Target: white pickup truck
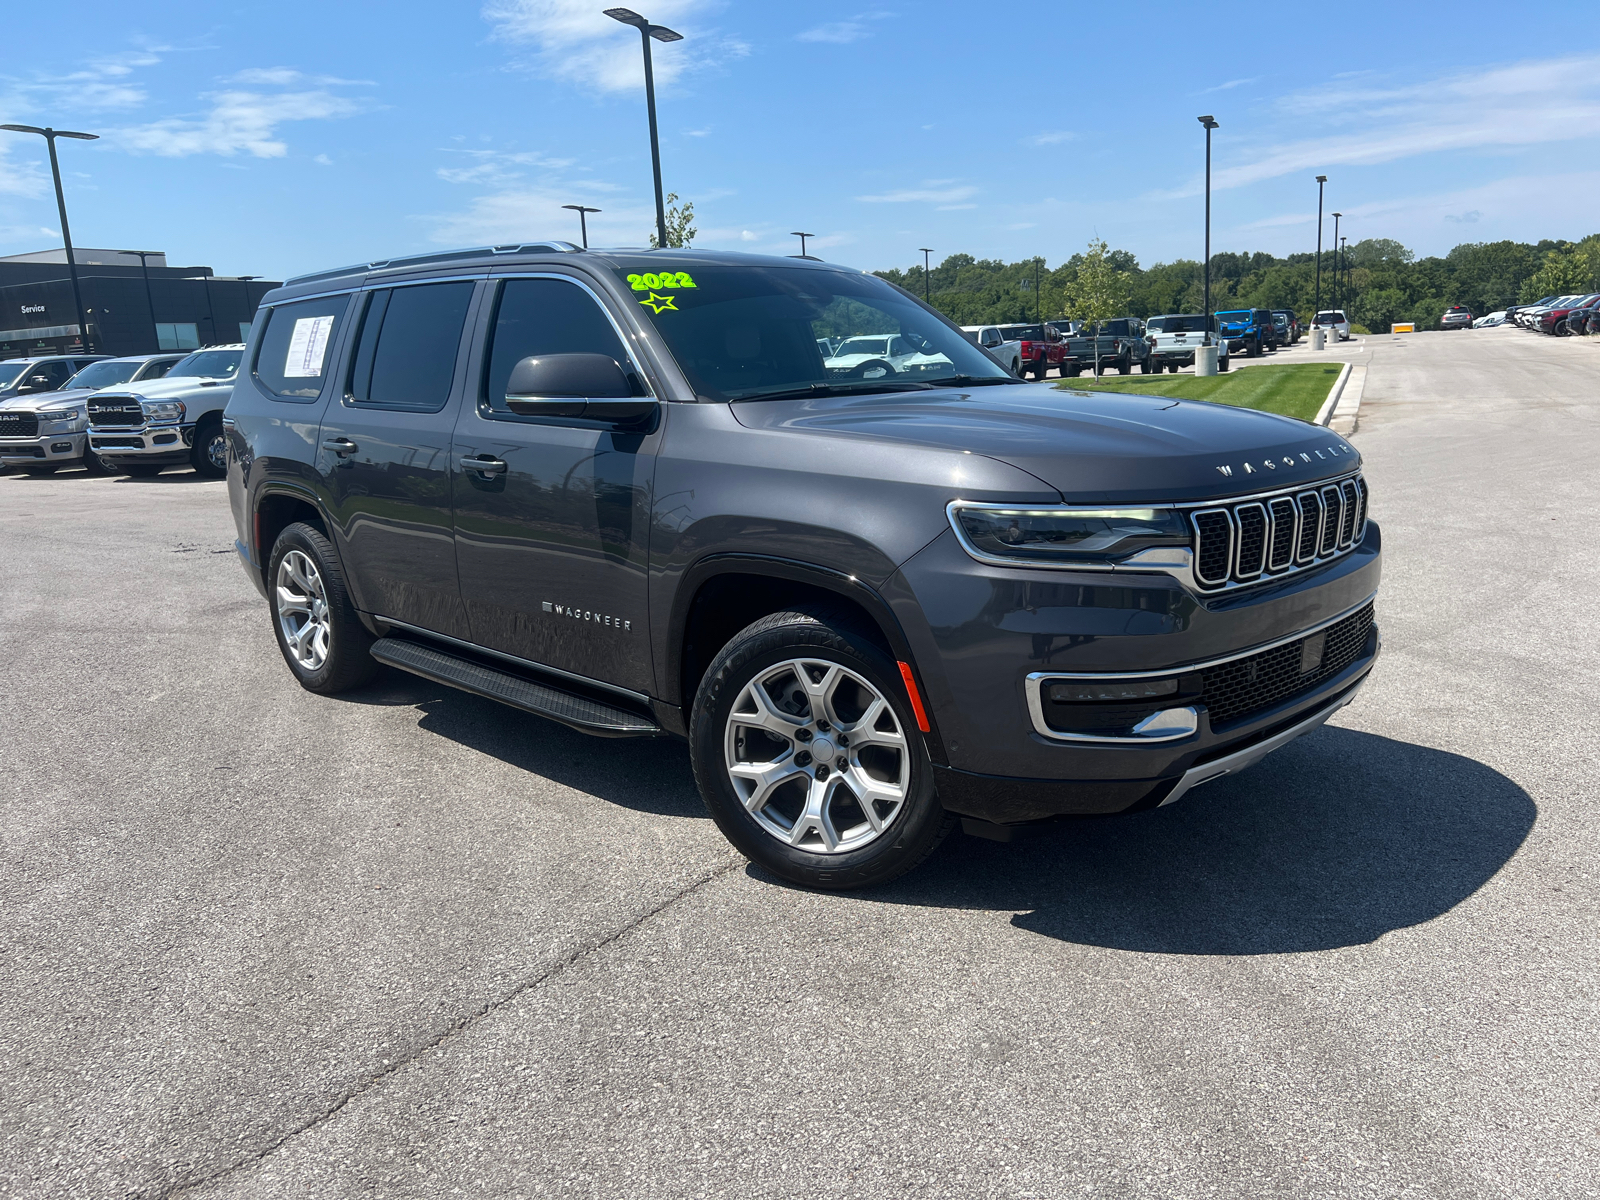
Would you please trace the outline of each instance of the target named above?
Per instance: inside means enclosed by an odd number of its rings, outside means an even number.
[[[986,350],[1015,374],[1020,374],[1020,341],[1008,340],[1005,329],[996,325],[961,326],[963,331],[971,335],[974,342]]]
[[[1202,314],[1169,314],[1150,318],[1146,324],[1146,335],[1151,347],[1145,363],[1148,372],[1158,373],[1163,369],[1175,374],[1180,367],[1194,365],[1196,348],[1204,343],[1206,319]],[[1211,321],[1211,339],[1218,348],[1218,372],[1229,371],[1228,342],[1219,337],[1217,323],[1214,316]]]
[[[164,378],[145,384],[107,388],[92,395],[87,402],[89,448],[112,471],[133,476],[154,476],[168,466],[190,465],[201,476],[220,479],[227,473],[226,447],[222,419],[245,347],[241,344],[198,349],[174,365]]]

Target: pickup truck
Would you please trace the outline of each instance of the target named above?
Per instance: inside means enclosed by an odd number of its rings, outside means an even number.
[[[1148,353],[1146,372],[1160,373],[1163,368],[1174,374],[1182,367],[1194,365],[1196,348],[1205,343],[1206,318],[1199,314],[1167,314],[1150,318],[1146,324],[1147,338],[1150,348]],[[1217,335],[1217,324],[1214,317],[1211,322],[1212,341],[1218,348],[1218,372],[1229,371],[1228,344]]]
[[[1080,335],[1068,339],[1064,344],[1065,351],[1060,375],[1071,378],[1077,377],[1086,369],[1094,372],[1097,367],[1101,374],[1114,367],[1119,375],[1129,375],[1134,365],[1139,365],[1142,373],[1153,373],[1159,370],[1159,364],[1151,363],[1143,322],[1135,318],[1121,318],[1103,322],[1097,327],[1086,327]]]
[[[1036,380],[1043,380],[1051,368],[1061,369],[1065,351],[1065,343],[1058,332],[1049,324],[1015,324],[999,326],[1000,332],[1007,341],[1018,343],[1019,375],[1025,376],[1029,374]]]
[[[1015,375],[1020,375],[1020,344],[1013,340],[1008,340],[1008,335],[1002,331],[1002,327],[994,325],[961,326],[962,331],[969,335],[969,339],[987,351]]]
[[[1280,339],[1272,313],[1268,310],[1234,310],[1218,312],[1215,316],[1231,352],[1243,350],[1248,357],[1259,357],[1269,350],[1275,351],[1278,347]]]

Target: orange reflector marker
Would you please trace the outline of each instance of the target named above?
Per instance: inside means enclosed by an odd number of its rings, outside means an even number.
[[[910,667],[906,662],[900,661],[898,666],[907,690],[907,691],[920,732],[930,733],[930,725]]]

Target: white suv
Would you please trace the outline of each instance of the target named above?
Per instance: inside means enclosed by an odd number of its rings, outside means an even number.
[[[1350,325],[1346,314],[1341,310],[1325,310],[1316,314],[1312,323],[1312,329],[1320,327],[1329,331],[1336,341],[1350,340],[1351,334]]]

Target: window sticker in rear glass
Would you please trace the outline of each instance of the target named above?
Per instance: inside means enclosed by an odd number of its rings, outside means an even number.
[[[291,335],[283,372],[285,378],[321,377],[328,339],[335,319],[333,315],[296,319]]]

